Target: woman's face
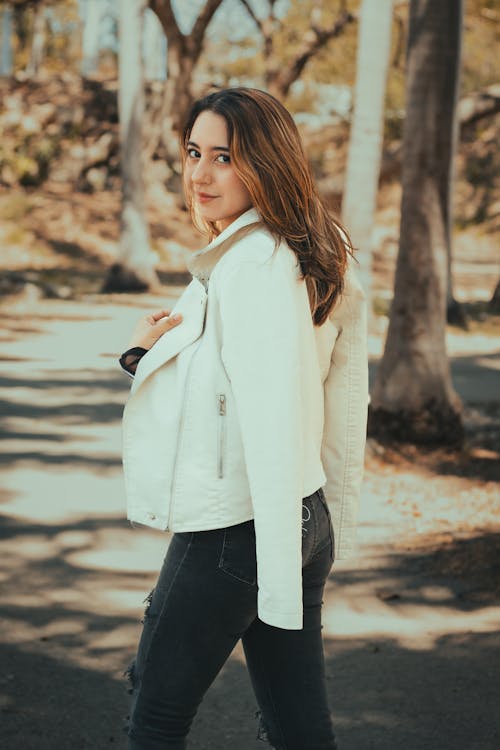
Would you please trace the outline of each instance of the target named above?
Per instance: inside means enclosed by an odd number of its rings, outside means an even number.
[[[216,222],[220,232],[252,206],[250,195],[244,184],[234,171],[230,160],[227,127],[223,117],[207,109],[198,115],[193,126],[186,149],[186,156],[184,168],[184,178],[187,191],[191,193],[199,215],[207,221]]]

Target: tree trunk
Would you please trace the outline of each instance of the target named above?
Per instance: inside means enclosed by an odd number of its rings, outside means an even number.
[[[165,90],[167,118],[172,132],[179,133],[194,99],[192,91],[192,78],[195,62],[187,49],[178,49],[185,45],[177,45],[175,41],[168,43],[167,54],[167,65],[168,77]],[[178,153],[177,144],[175,140],[176,156]]]
[[[354,100],[354,111],[351,126],[347,167],[342,205],[342,220],[348,229],[356,251],[362,283],[369,298],[371,290],[371,269],[372,253],[371,240],[378,188],[383,137],[386,83],[391,48],[392,0],[362,0],[357,52],[356,81]]]
[[[459,58],[458,54],[462,15],[462,0],[412,0],[410,7],[407,82],[407,109],[403,141],[403,189],[399,251],[396,272],[394,296],[386,345],[373,390],[369,419],[369,432],[383,440],[457,446],[463,439],[460,401],[452,386],[445,341],[447,287],[447,251],[450,235],[450,187]]]
[[[155,270],[157,255],[150,250],[149,233],[144,214],[144,191],[142,153],[142,123],[144,112],[143,70],[141,48],[143,15],[147,0],[121,0],[120,11],[119,96],[120,134],[121,144],[122,196],[121,231],[119,246],[119,262],[113,265],[102,291],[143,291],[157,286],[158,280]]]
[[[454,296],[453,271],[453,254],[452,243],[453,221],[452,211],[453,197],[453,190],[455,174],[453,157],[456,150],[459,137],[459,106],[458,99],[461,62],[462,30],[462,18],[460,15],[459,27],[455,34],[451,34],[447,40],[447,54],[456,62],[454,70],[455,74],[454,78],[450,76],[450,84],[454,98],[454,105],[452,115],[452,138],[447,146],[449,153],[450,164],[449,175],[442,169],[439,174],[441,180],[440,193],[448,196],[447,204],[448,212],[445,220],[447,243],[447,294],[446,319],[449,324],[468,330],[469,326],[465,308]]]
[[[178,150],[177,137],[193,101],[192,82],[194,70],[203,49],[206,31],[215,13],[223,0],[205,0],[199,10],[189,34],[183,34],[176,19],[171,0],[149,0],[149,6],[157,14],[167,39],[167,62],[165,94],[162,123],[162,140],[165,148],[167,161],[171,167],[178,161]]]
[[[489,312],[496,314],[500,314],[500,279],[496,286],[488,305]]]
[[[82,76],[88,76],[96,73],[98,69],[99,53],[99,35],[102,10],[102,4],[101,0],[87,0],[85,7],[84,24],[82,44],[82,51],[81,72]]]
[[[0,76],[11,76],[13,67],[12,44],[12,7],[5,5],[0,11],[1,15],[2,35],[1,47],[0,72]]]
[[[146,80],[165,80],[167,69],[167,44],[166,37],[160,22],[156,15],[150,8],[146,8],[144,20],[143,45],[143,54]]]
[[[38,74],[43,58],[45,43],[45,9],[44,5],[41,1],[34,9],[34,17],[31,50],[29,62],[26,69],[26,73],[30,76],[35,76]]]

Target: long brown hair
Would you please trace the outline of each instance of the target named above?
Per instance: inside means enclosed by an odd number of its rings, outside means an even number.
[[[182,155],[185,160],[187,146],[194,123],[200,113],[207,110],[224,117],[227,126],[231,161],[236,173],[246,187],[263,223],[277,239],[283,238],[296,255],[306,284],[314,323],[319,326],[325,321],[342,291],[348,256],[352,251],[352,246],[345,231],[327,210],[319,195],[310,166],[304,152],[299,133],[291,115],[276,98],[264,91],[244,87],[219,90],[195,102],[187,118],[181,137]],[[195,223],[200,225],[188,186],[185,186],[186,199]],[[217,226],[211,222],[202,222],[211,239],[218,234]]]

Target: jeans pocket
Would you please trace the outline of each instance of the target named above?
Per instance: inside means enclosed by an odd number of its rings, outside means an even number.
[[[254,522],[250,520],[224,529],[221,553],[218,567],[228,575],[250,586],[255,586],[257,582],[256,544]]]

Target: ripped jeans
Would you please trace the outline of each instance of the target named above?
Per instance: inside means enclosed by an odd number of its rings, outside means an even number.
[[[174,533],[156,585],[148,600],[137,656],[128,671],[131,682],[132,703],[128,730],[130,750],[185,750],[190,727],[204,695],[241,637],[260,717],[257,738],[266,741],[277,750],[337,750],[327,699],[321,625],[321,611],[324,586],[333,563],[333,528],[322,489],[303,499],[303,586],[304,624],[302,630],[287,630],[271,626],[257,619],[257,606],[255,533],[253,520],[226,528],[207,531]]]

